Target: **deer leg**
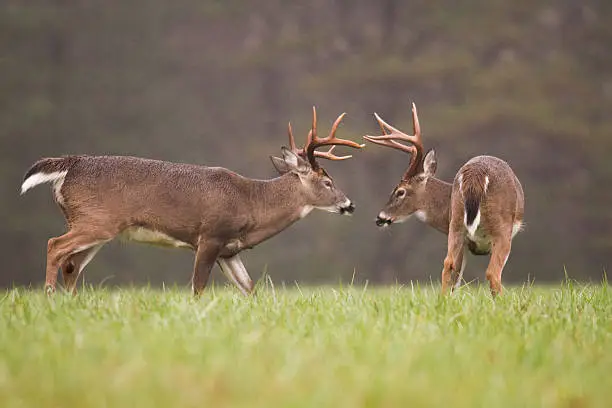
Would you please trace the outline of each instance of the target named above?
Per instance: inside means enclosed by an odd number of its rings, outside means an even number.
[[[70,255],[61,267],[65,289],[73,295],[76,295],[76,284],[82,272],[86,266],[94,257],[103,245],[104,244],[98,244],[86,250]]]
[[[238,254],[237,254],[229,258],[219,258],[217,261],[221,269],[226,276],[244,295],[250,295],[253,291],[253,283]]]
[[[510,236],[498,237],[493,243],[490,261],[486,271],[486,279],[489,281],[491,293],[493,297],[502,293],[501,277],[503,269],[506,263],[511,250],[511,241]]]
[[[67,271],[72,270],[74,274],[74,269],[67,265],[70,256],[90,249],[101,243],[109,240],[109,237],[102,238],[94,236],[76,230],[72,230],[59,237],[52,238],[48,241],[46,274],[45,285],[45,290],[47,294],[52,294],[55,290],[57,280],[58,268],[65,265]],[[70,264],[76,267],[72,262]]]
[[[228,280],[234,284],[244,295],[247,295],[237,278],[231,268],[227,260],[228,259],[220,258],[216,260],[221,270]]]
[[[448,243],[447,254],[443,264],[442,279],[442,293],[445,294],[456,285],[462,270],[462,266],[464,250],[464,242],[462,234],[459,232],[455,232],[451,231],[448,236]]]
[[[194,269],[192,280],[192,291],[194,296],[199,296],[206,286],[209,278],[211,269],[217,259],[220,252],[221,246],[216,243],[204,242],[200,241],[196,253]]]
[[[82,254],[86,253],[89,251],[84,251],[77,254],[71,256],[62,264],[60,268],[62,273],[64,284],[66,291],[76,296],[76,282],[78,278],[79,273],[74,271],[76,270],[78,271],[82,257]]]
[[[453,269],[451,273],[450,288],[451,292],[452,292],[460,287],[462,280],[464,269],[465,271],[467,257],[466,256],[466,251],[462,246],[463,250],[459,254],[460,261],[458,258],[456,263],[461,265],[459,270]]]

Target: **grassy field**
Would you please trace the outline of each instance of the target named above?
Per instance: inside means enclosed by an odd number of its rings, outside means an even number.
[[[123,290],[85,290],[76,299],[60,293],[50,300],[37,291],[12,290],[5,293],[0,304],[0,406],[5,407],[124,407],[287,406],[310,407],[406,406],[483,407],[603,407],[612,404],[612,292],[605,286],[583,286],[567,284],[557,287],[509,288],[503,297],[494,302],[484,289],[464,288],[450,298],[438,297],[437,288],[357,288],[261,289],[256,297],[246,299],[227,289],[212,290],[196,301],[185,291]]]

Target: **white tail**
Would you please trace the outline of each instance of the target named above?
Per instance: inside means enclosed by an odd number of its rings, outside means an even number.
[[[40,184],[51,182],[60,189],[64,179],[68,171],[58,171],[60,172],[43,173],[41,172],[30,175],[22,184],[21,189],[21,193],[22,195],[30,189]]]
[[[121,156],[72,156],[42,159],[34,164],[23,179],[22,193],[39,184],[53,182],[55,198],[65,216],[69,229],[66,234],[48,241],[47,253],[46,286],[48,293],[55,291],[58,269],[62,270],[66,288],[73,293],[79,275],[103,245],[118,236],[130,240],[165,246],[188,248],[196,252],[192,283],[194,295],[200,293],[206,285],[212,267],[216,261],[227,277],[245,294],[252,293],[253,284],[238,254],[277,234],[316,208],[343,214],[351,214],[355,207],[317,162],[316,157],[338,160],[347,158],[315,150],[320,147],[341,145],[357,148],[362,146],[352,141],[335,138],[335,133],[343,114],[334,124],[328,137],[320,139],[316,136],[316,113],[313,108],[313,126],[304,148],[298,150],[291,134],[290,148],[282,148],[282,158],[272,157],[273,163],[282,176],[271,180],[258,180],[246,178],[224,168],[199,166]]]
[[[404,151],[411,155],[410,163],[400,182],[394,189],[387,203],[378,216],[376,222],[380,226],[387,226],[393,223],[407,220],[412,214],[438,230],[448,234],[448,248],[442,275],[442,291],[452,290],[460,284],[465,264],[465,247],[477,255],[491,254],[491,258],[486,274],[493,296],[502,292],[501,275],[510,252],[512,238],[521,230],[524,210],[524,196],[520,182],[508,164],[502,160],[491,156],[477,156],[462,166],[451,185],[434,177],[438,163],[433,150],[424,155],[419,122],[416,107],[413,103],[412,115],[414,135],[408,135],[391,126],[375,115],[382,132],[381,136],[364,136],[370,142]],[[411,143],[406,145],[399,142]]]

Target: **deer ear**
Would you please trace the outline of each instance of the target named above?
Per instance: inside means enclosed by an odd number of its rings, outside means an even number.
[[[280,158],[274,156],[270,156],[270,159],[273,165],[279,174],[282,175],[290,171],[290,169],[284,160]]]
[[[425,157],[423,166],[425,175],[428,176],[432,177],[435,175],[437,167],[437,160],[436,158],[434,149],[431,149],[426,155]]]
[[[304,174],[308,173],[311,169],[310,164],[292,151],[283,146],[281,149],[284,163],[288,170],[286,171],[293,171],[300,174]]]

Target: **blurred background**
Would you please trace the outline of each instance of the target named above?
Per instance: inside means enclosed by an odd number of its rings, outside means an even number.
[[[40,157],[67,154],[119,154],[226,167],[255,179],[277,176],[268,158],[286,143],[286,124],[291,119],[296,136],[306,138],[313,104],[318,108],[320,134],[326,134],[333,120],[345,110],[348,114],[337,136],[354,140],[378,131],[371,113],[376,112],[394,125],[411,133],[410,104],[417,102],[426,147],[437,149],[439,177],[450,182],[461,165],[476,154],[496,155],[508,161],[524,185],[526,200],[526,229],[514,239],[512,254],[504,271],[504,283],[558,281],[567,274],[574,279],[599,281],[611,263],[612,245],[612,121],[612,2],[605,0],[509,1],[495,0],[266,1],[58,0],[4,0],[0,6],[0,236],[3,262],[0,286],[38,285],[43,281],[47,238],[64,233],[64,220],[46,185],[19,197],[23,173]],[[399,283],[439,281],[447,237],[414,219],[383,231],[376,228],[373,220],[408,164],[407,154],[370,145],[347,162],[324,164],[337,183],[358,205],[352,218],[317,212],[242,256],[254,279],[266,271],[275,282],[314,284],[346,282]],[[90,283],[188,286],[193,262],[192,252],[113,242],[105,247],[88,267],[84,278]],[[482,280],[488,257],[469,257],[465,278]],[[224,282],[215,266],[213,278]]]

